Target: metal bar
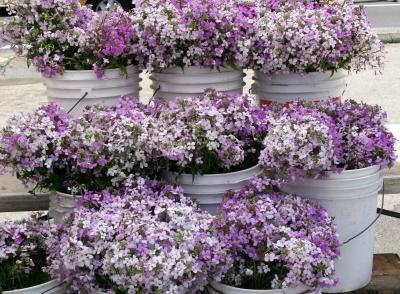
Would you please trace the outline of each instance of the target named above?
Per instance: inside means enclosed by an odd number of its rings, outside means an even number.
[[[0,193],[0,212],[10,212],[29,211],[33,211],[48,210],[49,206],[49,194],[36,194],[35,196],[29,193]]]
[[[383,215],[396,218],[400,218],[400,213],[398,212],[378,208],[377,211],[377,213],[379,213]]]
[[[400,194],[400,176],[386,175],[388,176],[384,176],[384,182],[385,194]]]

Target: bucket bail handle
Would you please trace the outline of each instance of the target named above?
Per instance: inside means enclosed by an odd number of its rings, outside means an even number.
[[[341,247],[347,244],[353,240],[360,236],[373,226],[375,224],[382,214],[383,209],[384,205],[385,193],[385,184],[383,181],[382,190],[382,194],[381,209],[380,209],[378,214],[375,218],[367,227],[357,234],[345,241],[340,244],[339,247]]]

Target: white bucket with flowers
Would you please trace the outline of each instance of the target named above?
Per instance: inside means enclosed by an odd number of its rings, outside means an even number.
[[[151,289],[150,293],[182,293],[197,292],[203,290],[211,276],[221,276],[227,262],[226,249],[219,244],[218,236],[209,228],[214,218],[209,214],[200,210],[189,199],[185,199],[180,188],[153,181],[139,181],[127,186],[124,190],[111,195],[104,190],[91,201],[94,207],[82,207],[78,209],[73,219],[64,226],[68,233],[57,237],[57,241],[51,244],[50,272],[57,277],[59,276],[75,289],[88,293],[114,293],[118,291],[129,292],[133,289]],[[128,251],[124,244],[131,244]],[[102,281],[116,281],[110,284]]]
[[[242,70],[243,56],[247,48],[239,47],[239,40],[247,38],[251,29],[251,20],[244,16],[242,8],[227,1],[212,2],[208,1],[192,2],[170,1],[157,6],[144,4],[136,6],[133,18],[137,20],[139,32],[143,45],[146,67],[151,74],[152,88],[155,92],[156,97],[173,100],[179,97],[197,96],[209,88],[228,93],[242,93],[244,75]]]
[[[209,91],[197,97],[179,98],[175,101],[166,102],[159,112],[158,117],[160,125],[159,130],[161,135],[159,148],[163,158],[168,164],[169,170],[164,173],[164,179],[182,186],[186,195],[198,201],[201,207],[213,214],[217,213],[224,193],[229,190],[237,190],[242,188],[255,176],[261,172],[261,168],[257,165],[259,148],[262,144],[258,140],[261,123],[258,113],[264,111],[252,105],[253,97],[245,95],[234,95],[213,91]]]
[[[244,74],[242,70],[237,70],[225,67],[224,68],[214,69],[203,68],[196,66],[190,66],[192,67],[180,68],[168,68],[162,71],[153,73],[150,78],[152,82],[151,88],[156,91],[156,97],[163,98],[167,100],[173,100],[179,97],[198,96],[208,89],[214,89],[218,91],[234,94],[234,93],[241,94],[243,90],[244,83],[243,80]]]
[[[9,221],[5,221],[1,223],[0,234],[0,249],[2,253],[0,260],[0,292],[4,294],[40,294],[44,293],[55,294],[62,294],[66,293],[66,288],[64,283],[53,280],[47,271],[47,266],[49,266],[49,245],[48,240],[52,238],[53,228],[47,220],[43,220],[44,214],[36,213],[21,220]]]
[[[255,71],[255,81],[253,89],[262,104],[269,104],[273,102],[285,103],[299,98],[317,102],[342,95],[346,88],[347,72],[352,70],[356,72],[370,68],[378,71],[382,68],[385,52],[383,44],[373,30],[362,8],[356,7],[350,3],[332,3],[328,5],[317,3],[306,5],[302,2],[287,2],[282,5],[260,13],[254,23],[254,33],[249,42],[250,53],[247,67]],[[342,26],[338,24],[347,24]]]
[[[139,71],[136,65],[138,61],[137,36],[128,12],[117,6],[112,9],[101,14],[97,14],[88,7],[80,5],[78,0],[72,3],[60,1],[29,3],[29,9],[26,9],[26,2],[14,3],[11,9],[15,16],[11,16],[4,28],[4,39],[15,48],[18,55],[27,55],[28,65],[33,65],[43,75],[49,101],[55,101],[74,116],[79,116],[86,105],[101,104],[108,106],[116,104],[118,98],[125,95],[138,96],[139,88]]]
[[[317,294],[321,293],[321,286],[335,285],[333,261],[338,258],[338,241],[333,220],[317,202],[303,199],[296,195],[276,192],[270,189],[260,189],[255,186],[250,186],[235,192],[230,192],[224,200],[219,217],[215,219],[212,225],[214,231],[220,238],[220,242],[228,251],[228,255],[232,263],[220,282],[212,281],[208,287],[211,294]]]
[[[152,175],[154,171],[152,167],[157,142],[153,140],[158,138],[157,134],[158,130],[155,118],[147,113],[148,107],[135,99],[121,99],[116,107],[102,108],[93,107],[85,111],[85,115],[79,118],[71,119],[66,112],[54,103],[42,105],[32,113],[20,113],[10,118],[7,124],[0,133],[0,172],[15,173],[24,184],[34,184],[37,190],[58,191],[50,194],[50,216],[54,217],[56,223],[61,223],[65,217],[73,211],[79,198],[87,191],[97,192],[111,187],[119,188],[130,174],[142,176]]]
[[[341,257],[335,264],[337,275],[339,282],[338,286],[324,291],[329,293],[344,292],[355,290],[364,287],[370,282],[372,273],[374,245],[375,229],[374,222],[377,217],[376,211],[378,194],[382,187],[383,180],[382,173],[379,166],[373,166],[368,168],[344,171],[340,174],[329,173],[326,178],[320,179],[307,179],[293,182],[282,187],[282,190],[289,193],[296,193],[305,198],[317,200],[326,209],[330,216],[334,217],[338,230],[339,240],[343,244],[340,249]]]
[[[395,139],[385,126],[386,113],[379,107],[373,107],[350,99],[339,104],[333,101],[317,104],[302,102],[292,103],[281,107],[270,120],[270,128],[265,138],[264,148],[260,156],[260,164],[265,168],[275,173],[277,177],[287,181],[281,188],[285,192],[297,194],[304,198],[317,200],[335,220],[339,234],[341,258],[335,262],[336,276],[339,282],[335,287],[322,290],[326,292],[343,292],[354,291],[367,285],[371,281],[374,241],[374,224],[377,219],[377,198],[383,182],[382,169],[392,166],[396,160],[395,149]]]

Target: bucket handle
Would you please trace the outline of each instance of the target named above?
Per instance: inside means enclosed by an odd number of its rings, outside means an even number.
[[[380,209],[378,214],[372,222],[364,229],[357,234],[348,239],[340,244],[339,247],[341,247],[347,244],[358,237],[364,233],[375,224],[382,214],[383,209],[384,205],[385,191],[384,181],[383,183],[382,188],[382,194],[381,209]]]
[[[52,287],[53,288],[48,289],[43,292],[39,293],[41,294],[45,294],[52,290],[54,290],[56,288],[65,284],[65,282],[62,282],[58,284],[57,285]],[[1,287],[0,288],[0,294],[1,294],[3,293]]]
[[[70,114],[75,107],[85,98],[88,96],[89,92],[86,91],[82,97],[71,107],[67,113]]]
[[[44,294],[49,293],[49,291],[56,289],[56,288],[64,285],[65,283],[66,282],[61,282],[59,283],[55,286],[49,289],[45,290],[45,291],[40,293],[40,294]]]

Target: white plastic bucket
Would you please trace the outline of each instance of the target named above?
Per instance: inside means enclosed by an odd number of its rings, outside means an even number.
[[[51,281],[35,286],[27,288],[1,292],[4,294],[62,294],[66,293],[66,289],[64,284],[59,282],[55,280],[51,280]]]
[[[309,290],[305,287],[300,287],[284,289],[262,290],[256,290],[244,289],[230,286],[220,283],[212,283],[208,287],[210,294],[318,294],[322,292],[319,290],[314,290],[316,291]]]
[[[50,194],[49,216],[53,218],[56,224],[63,224],[65,218],[75,210],[78,199],[82,196],[77,195],[73,195],[59,192],[55,192]]]
[[[120,97],[126,95],[138,97],[140,88],[139,87],[140,78],[137,69],[133,66],[129,66],[127,69],[128,76],[123,76],[119,69],[106,70],[102,79],[97,79],[93,70],[75,71],[66,71],[61,75],[51,78],[44,78],[44,83],[47,89],[47,95],[50,102],[56,102],[67,111],[73,107],[85,93],[89,94],[75,107],[71,113],[75,117],[80,115],[85,107],[89,105],[99,104],[107,106],[114,106]]]
[[[228,68],[223,67],[218,70],[212,70],[195,66],[182,69],[175,67],[166,69],[160,72],[154,72],[151,76],[152,83],[151,87],[155,92],[157,89],[156,97],[168,100],[172,100],[178,97],[188,97],[197,96],[203,93],[207,89],[214,89],[218,91],[230,93],[242,93],[244,84],[243,79],[244,76],[243,71],[238,71]]]
[[[259,165],[254,166],[254,167],[244,170],[236,172],[220,174],[196,175],[193,181],[193,177],[191,174],[187,174],[177,175],[179,174],[169,172],[165,173],[164,177],[167,181],[175,183],[183,187],[185,195],[197,201],[202,209],[214,215],[218,213],[220,205],[223,199],[223,195],[226,191],[231,190],[237,191],[245,186],[251,178],[260,173],[261,169]]]
[[[338,229],[339,241],[342,243],[348,240],[364,230],[376,219],[377,197],[383,182],[382,173],[378,166],[371,167],[355,170],[344,171],[340,174],[336,174],[330,173],[326,179],[309,179],[302,181],[297,181],[282,187],[283,191],[297,194],[306,198],[318,200],[321,204],[334,219]],[[362,288],[370,282],[372,270],[374,239],[374,226],[371,226],[368,230],[348,243],[340,247],[340,258],[335,262],[336,276],[340,283],[335,287],[322,290],[327,293],[348,292]]]
[[[310,101],[319,101],[326,100],[331,97],[338,97],[342,95],[346,88],[347,75],[345,71],[341,70],[332,75],[331,72],[315,72],[302,75],[293,73],[268,75],[258,71],[255,71],[254,78],[253,92],[258,96],[261,105],[275,102],[284,103],[298,99]]]

